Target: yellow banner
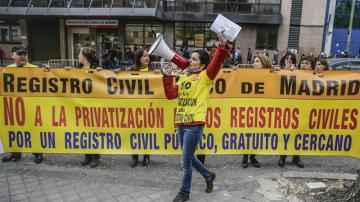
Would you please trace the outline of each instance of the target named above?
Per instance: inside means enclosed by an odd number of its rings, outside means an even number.
[[[136,153],[141,154],[180,154],[180,147],[174,124],[176,100],[170,101],[165,98],[160,74],[131,72],[116,74],[109,71],[94,71],[75,69],[68,71],[57,69],[45,72],[41,69],[2,68],[0,78],[1,85],[0,92],[0,106],[1,140],[6,152],[77,153],[124,154]],[[216,154],[287,154],[310,155],[339,155],[360,157],[359,137],[358,120],[360,77],[359,72],[349,72],[329,71],[321,78],[308,71],[286,71],[274,72],[258,69],[243,69],[235,71],[222,70],[214,81],[203,135],[197,153]]]

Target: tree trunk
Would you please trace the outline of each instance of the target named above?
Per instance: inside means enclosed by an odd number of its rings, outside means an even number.
[[[354,182],[346,193],[342,201],[349,202],[356,202],[360,201],[360,177],[359,172],[360,170],[358,170],[358,176],[355,182]]]

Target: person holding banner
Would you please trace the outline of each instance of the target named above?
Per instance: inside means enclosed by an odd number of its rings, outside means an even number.
[[[90,47],[82,47],[80,50],[78,57],[79,59],[79,68],[88,69],[95,69],[99,71],[103,68],[99,67],[99,60],[97,56],[95,51]],[[90,165],[90,168],[95,168],[99,165],[100,155],[98,154],[85,154],[85,158],[83,162],[81,162],[81,166],[85,166]]]
[[[313,57],[311,56],[307,56],[303,58],[300,60],[299,67],[297,68],[304,70],[315,70],[315,61]]]
[[[316,67],[315,65],[316,74],[317,76],[322,77],[324,76],[323,71],[325,70],[329,70],[329,69],[328,65],[329,67],[327,60],[322,58],[318,58],[316,61]]]
[[[280,62],[280,64],[281,68],[285,69],[294,70],[296,69],[296,55],[293,53],[288,52],[288,53],[285,54],[285,56],[283,56]]]
[[[21,68],[24,67],[35,68],[39,67],[28,62],[27,48],[23,46],[17,45],[18,46],[14,46],[11,51],[11,57],[14,61],[14,63],[10,65],[6,66],[9,67]],[[17,161],[21,159],[22,154],[17,152],[14,152],[2,158],[2,162]],[[34,162],[37,164],[39,164],[43,162],[43,155],[40,153],[34,153]]]
[[[253,66],[255,68],[261,68],[272,69],[272,66],[268,58],[265,54],[258,54],[254,57],[254,61]],[[254,167],[259,168],[260,166],[260,164],[255,157],[255,155],[254,154],[250,154],[250,162]],[[249,156],[248,154],[244,154],[243,156],[242,165],[243,168],[247,168],[248,166],[248,162]]]
[[[288,52],[281,60],[281,67],[292,71],[296,69],[296,55],[292,53]],[[301,160],[299,155],[294,155],[292,161],[294,164],[300,168],[304,168],[304,164]],[[278,161],[278,166],[283,167],[285,166],[287,155],[280,155],[280,157]]]
[[[134,57],[135,63],[131,70],[132,71],[136,71],[147,72],[151,70],[150,67],[150,59],[149,54],[147,50],[143,48],[138,48],[135,52]],[[133,168],[137,166],[138,162],[139,155],[138,154],[134,154],[133,156],[132,154],[132,160],[131,167],[133,167]],[[144,155],[142,165],[144,166],[148,166],[150,162],[150,155]]]
[[[175,122],[178,128],[177,130],[180,143],[182,149],[181,162],[181,166],[183,174],[182,181],[182,185],[180,191],[174,199],[173,202],[180,202],[189,200],[190,191],[192,176],[192,165],[205,178],[206,184],[206,192],[209,193],[213,191],[213,183],[216,177],[215,173],[206,168],[194,155],[196,149],[202,134],[205,121],[206,113],[210,96],[210,90],[212,86],[212,82],[218,73],[228,53],[229,48],[227,45],[227,41],[223,35],[223,30],[218,34],[219,44],[213,58],[210,63],[210,58],[207,52],[203,50],[193,51],[190,58],[190,66],[187,70],[185,75],[182,75],[174,86],[172,75],[163,70],[163,82],[165,94],[168,99],[174,99],[178,98],[179,102],[178,103]],[[181,100],[187,100],[190,102],[181,102]]]

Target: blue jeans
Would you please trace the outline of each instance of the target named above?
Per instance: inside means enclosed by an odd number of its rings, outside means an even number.
[[[189,195],[191,186],[192,174],[192,166],[194,166],[197,171],[206,179],[207,179],[214,174],[206,168],[194,155],[196,149],[203,131],[203,125],[196,125],[192,126],[178,126],[178,135],[179,139],[182,150],[181,161],[181,166],[183,174],[182,181],[182,185],[180,191],[184,194]]]

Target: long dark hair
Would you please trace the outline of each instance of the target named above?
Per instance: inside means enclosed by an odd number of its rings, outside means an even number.
[[[134,71],[139,71],[142,67],[141,61],[140,61],[142,56],[146,50],[146,49],[141,47],[139,48],[135,51],[134,58],[135,61],[134,66],[132,69]],[[150,68],[150,61],[149,59],[149,63],[148,67]]]
[[[292,57],[291,58],[292,64],[294,64],[296,67],[296,55],[292,53],[289,52],[285,54],[286,55],[282,57],[280,63],[281,68],[285,68],[285,61],[288,56]]]
[[[210,62],[210,57],[209,55],[205,50],[201,49],[200,50],[196,50],[192,52],[194,53],[195,52],[199,54],[200,64],[201,66],[202,64],[205,65],[204,69],[206,69]]]
[[[80,51],[82,54],[90,64],[90,68],[93,69],[97,68],[98,66],[99,68],[99,60],[94,49],[90,47],[82,47]],[[80,63],[80,68],[82,68],[82,66]]]

